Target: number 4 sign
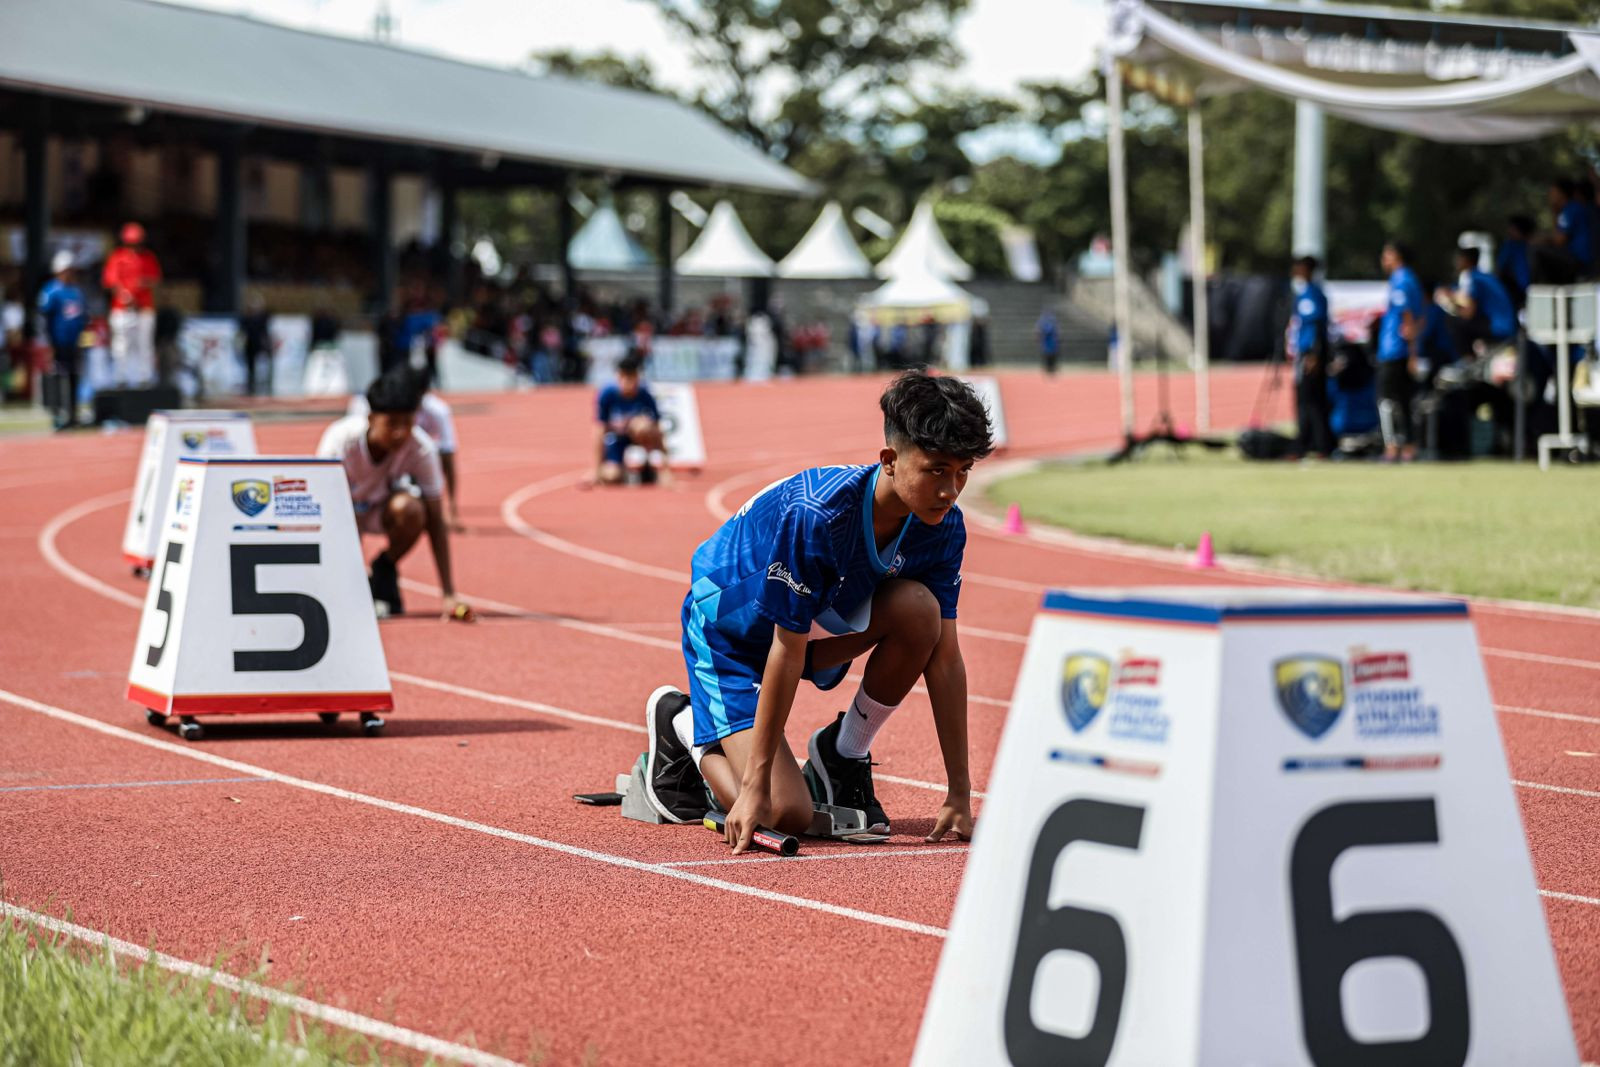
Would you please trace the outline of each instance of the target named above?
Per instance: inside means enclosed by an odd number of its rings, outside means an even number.
[[[1464,604],[1446,601],[1294,591],[1192,589],[1048,594],[1031,634],[977,835],[921,1028],[913,1064],[1120,1065],[1431,1065],[1576,1067],[1577,1055],[1489,696]]]
[[[129,676],[128,698],[148,708],[153,717],[290,712],[382,711],[393,707],[388,675],[366,578],[346,479],[339,461],[302,458],[182,458],[177,463],[172,492],[159,514],[162,531]]]

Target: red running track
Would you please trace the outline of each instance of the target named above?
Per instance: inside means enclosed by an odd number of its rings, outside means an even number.
[[[723,515],[764,483],[809,463],[870,460],[879,446],[875,378],[700,388],[710,467],[670,490],[579,491],[574,476],[588,461],[590,393],[566,388],[457,401],[467,534],[455,542],[459,586],[485,616],[476,628],[442,624],[425,550],[404,563],[413,615],[382,626],[398,707],[381,740],[299,722],[216,721],[196,746],[151,727],[122,695],[143,585],[126,574],[118,547],[139,435],[12,439],[0,445],[5,651],[0,690],[0,866],[5,900],[193,960],[209,961],[220,947],[321,1003],[518,1059],[540,1054],[557,1063],[903,1063],[908,1058],[964,863],[964,846],[920,844],[942,795],[942,768],[924,697],[915,694],[879,743],[881,794],[899,832],[878,851],[808,842],[804,860],[730,859],[715,836],[695,828],[651,828],[572,803],[570,793],[606,788],[642,749],[642,700],[659,683],[684,681],[676,625],[689,553]],[[1600,812],[1600,618],[1478,604],[1473,610],[1583,1056],[1600,1060],[1600,880],[1594,832]],[[973,517],[961,625],[970,678],[974,783],[985,784],[1039,588],[1048,585],[1203,581],[1173,560],[995,536]],[[1115,441],[1116,385],[1106,376],[1003,375],[1014,453],[1040,454],[1108,447]],[[1219,371],[1212,389],[1218,425],[1242,425],[1256,401],[1260,371]],[[263,452],[312,449],[324,420],[258,421]],[[795,748],[834,712],[833,697],[803,687],[788,735]],[[774,1040],[768,1022],[788,1016],[804,1044]],[[1173,387],[1180,419],[1192,405],[1187,380]],[[1154,382],[1140,381],[1141,411],[1154,402]]]

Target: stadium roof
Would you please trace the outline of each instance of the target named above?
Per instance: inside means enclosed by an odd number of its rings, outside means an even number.
[[[0,85],[216,119],[424,147],[700,186],[725,186],[770,193],[809,194],[811,183],[718,126],[712,119],[669,98],[574,80],[484,67],[391,45],[309,32],[232,15],[143,0],[74,0],[66,11],[60,0],[5,0],[0,5]]]

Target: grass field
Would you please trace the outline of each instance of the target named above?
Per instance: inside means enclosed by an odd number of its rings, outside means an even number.
[[[156,1064],[204,1064],[222,1067],[326,1067],[349,1063],[376,1064],[381,1062],[370,1042],[358,1036],[303,1021],[283,1007],[252,1002],[200,980],[174,974],[149,961],[140,965],[33,927],[0,919],[0,1067],[113,1067]]]
[[[1000,508],[1018,502],[1028,520],[1056,524],[1086,535],[1108,536],[1163,547],[1193,547],[1203,531],[1211,531],[1218,553],[1247,556],[1272,567],[1336,579],[1411,589],[1531,600],[1600,608],[1600,468],[1559,466],[1541,474],[1534,466],[1492,462],[1388,466],[1366,463],[1257,463],[1215,454],[1183,458],[1157,453],[1129,464],[1056,463],[998,481],[989,487],[989,501]]]

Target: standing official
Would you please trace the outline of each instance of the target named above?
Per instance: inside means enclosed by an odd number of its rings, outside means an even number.
[[[58,386],[54,424],[57,430],[77,426],[77,398],[82,358],[81,337],[88,324],[84,296],[77,284],[73,253],[63,250],[56,254],[52,263],[53,278],[41,289],[38,306],[53,350],[54,372]]]
[[[1333,450],[1327,379],[1329,337],[1328,304],[1325,294],[1314,278],[1319,265],[1315,257],[1305,256],[1294,260],[1291,270],[1294,306],[1290,321],[1289,340],[1294,361],[1298,432],[1298,450],[1300,455],[1327,458]]]
[[[141,224],[130,222],[122,228],[119,247],[107,257],[102,280],[110,301],[109,323],[114,380],[119,384],[139,386],[149,384],[154,378],[154,288],[163,278],[156,256],[145,246],[146,234]]]

